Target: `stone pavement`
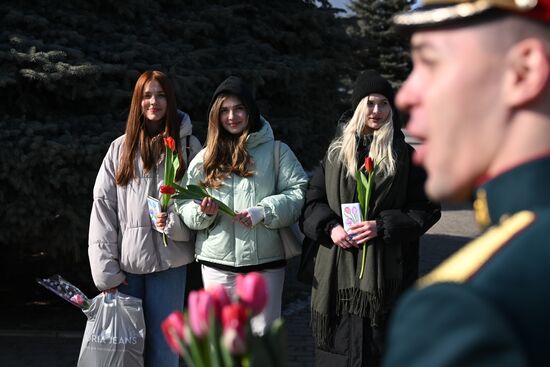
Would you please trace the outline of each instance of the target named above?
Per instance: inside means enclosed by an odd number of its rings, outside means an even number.
[[[81,329],[59,330],[0,330],[0,367],[75,367],[77,361],[85,322],[85,318],[82,314]],[[314,349],[309,327],[309,288],[295,280],[296,270],[298,259],[294,259],[289,262],[283,300],[283,316],[286,321],[288,333],[288,367],[308,367],[314,365]],[[421,273],[425,273],[432,268],[474,236],[477,232],[470,209],[460,206],[449,206],[444,208],[442,219],[421,239],[420,268]],[[76,317],[71,312],[81,312],[73,309],[67,304],[67,317]],[[49,324],[60,325],[65,325],[64,320],[52,320]],[[2,315],[1,318],[9,318],[11,315]]]

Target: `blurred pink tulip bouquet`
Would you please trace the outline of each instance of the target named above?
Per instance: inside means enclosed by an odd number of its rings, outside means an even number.
[[[174,351],[183,357],[188,367],[252,367],[256,366],[267,367],[283,366],[287,365],[286,356],[286,334],[283,321],[279,319],[275,321],[262,337],[251,333],[250,322],[251,318],[261,312],[267,304],[267,287],[265,281],[260,273],[253,272],[246,275],[238,275],[236,282],[236,292],[237,300],[232,303],[225,288],[221,285],[205,290],[194,291],[189,294],[187,312],[175,311],[163,321],[162,328],[167,342]]]

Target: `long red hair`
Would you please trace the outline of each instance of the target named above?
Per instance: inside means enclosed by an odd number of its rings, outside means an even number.
[[[186,168],[181,149],[179,132],[180,128],[180,120],[178,116],[174,89],[169,79],[164,73],[155,70],[142,73],[135,84],[126,126],[125,137],[119,164],[116,174],[116,184],[120,186],[126,186],[134,176],[135,172],[134,162],[136,152],[139,150],[144,169],[147,174],[158,162],[163,151],[164,153],[163,136],[171,136],[175,141],[177,154],[180,164],[175,178],[177,182],[182,178]],[[142,113],[141,104],[145,85],[152,80],[156,80],[161,86],[164,92],[167,102],[166,114],[161,123],[165,125],[163,132],[155,136],[150,136],[145,128],[145,118]]]

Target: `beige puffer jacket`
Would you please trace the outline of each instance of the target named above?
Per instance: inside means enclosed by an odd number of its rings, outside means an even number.
[[[149,216],[147,201],[147,196],[159,197],[159,188],[163,184],[164,166],[164,157],[151,172],[145,174],[139,153],[135,157],[136,176],[127,186],[122,187],[115,185],[115,177],[125,136],[123,135],[112,142],[100,169],[95,182],[89,232],[89,246],[88,251],[92,274],[95,285],[100,290],[116,287],[125,280],[125,273],[144,274],[181,266],[194,260],[194,233],[187,228],[173,209],[173,205],[169,206],[166,230],[169,246],[164,246],[161,233],[155,229]],[[185,151],[186,137],[190,135],[189,144],[190,148],[189,157],[184,153],[186,164],[200,151],[201,145],[197,138],[192,135],[192,127],[189,115],[180,112],[182,118],[180,132],[181,143]]]

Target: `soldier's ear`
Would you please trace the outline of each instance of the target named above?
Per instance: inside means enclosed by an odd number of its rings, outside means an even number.
[[[544,93],[549,82],[550,74],[550,61],[544,44],[541,40],[534,38],[529,38],[519,42],[509,49],[506,55],[506,61],[507,69],[504,81],[505,85],[503,98],[510,108],[515,108],[524,106],[530,104],[540,98]]]

